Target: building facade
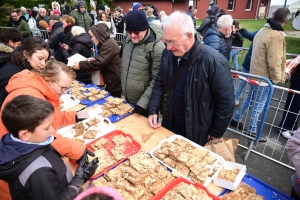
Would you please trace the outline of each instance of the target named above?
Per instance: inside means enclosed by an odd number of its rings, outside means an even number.
[[[177,10],[184,11],[188,10],[189,5],[194,5],[197,10],[197,15],[198,19],[204,19],[206,16],[206,12],[209,8],[211,3],[217,4],[221,8],[225,9],[226,13],[232,15],[236,19],[253,19],[264,18],[268,12],[270,5],[270,0],[154,0],[150,1],[140,0],[139,3],[143,4],[143,6],[154,5],[158,8],[158,13],[163,10],[168,15]],[[132,5],[133,0],[115,0],[114,7],[121,6],[126,14]]]

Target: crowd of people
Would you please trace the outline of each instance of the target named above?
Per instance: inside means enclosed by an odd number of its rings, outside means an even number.
[[[247,83],[241,80],[235,92],[229,62],[232,58],[234,70],[266,77],[274,84],[284,81],[286,62],[286,44],[284,39],[283,28],[288,20],[289,10],[285,8],[278,9],[262,28],[254,32],[250,32],[241,26],[240,22],[214,4],[206,12],[207,16],[197,29],[197,9],[191,5],[186,12],[176,11],[168,16],[163,10],[159,12],[156,6],[145,6],[135,1],[127,14],[119,5],[112,13],[110,8],[101,4],[94,6],[91,12],[87,11],[85,3],[80,1],[73,10],[67,4],[61,13],[57,8],[47,14],[47,9],[34,7],[29,13],[24,7],[11,11],[10,28],[0,32],[0,137],[0,151],[4,159],[0,159],[0,195],[4,200],[13,199],[74,199],[81,191],[81,187],[93,174],[97,167],[98,159],[87,163],[87,155],[94,156],[83,144],[55,133],[59,127],[80,122],[75,112],[61,112],[59,106],[59,97],[66,93],[75,79],[87,84],[92,83],[107,90],[114,96],[121,97],[134,106],[133,112],[147,117],[150,127],[157,128],[162,126],[203,146],[209,141],[218,143],[229,125],[245,131],[251,137],[256,137],[258,118],[265,104],[269,88],[250,84],[249,94],[235,114],[233,112]],[[107,199],[122,199],[112,188],[87,190],[75,199],[88,199],[88,196],[100,196]],[[280,124],[282,136],[291,139],[291,132],[298,128],[290,125],[299,121],[289,113],[285,113]],[[239,49],[234,47],[243,47],[244,37],[252,42],[241,69],[238,63]],[[78,165],[74,177],[61,159],[61,155],[77,161]],[[68,58],[78,53],[88,59],[84,61],[76,62],[70,66],[66,66]],[[299,69],[292,76],[291,88],[299,90]],[[250,105],[250,121],[247,127],[242,123],[243,116]],[[40,37],[40,31],[50,30],[49,38],[45,40]],[[116,33],[122,34],[122,42],[118,43],[113,39]],[[293,195],[300,195],[300,188],[293,186]],[[297,66],[300,62],[298,57],[298,61],[289,61],[290,65]],[[158,122],[161,113],[163,123]],[[266,142],[265,138],[260,138],[259,142]],[[292,108],[300,110],[298,104]],[[287,103],[291,101],[292,97],[288,97]]]

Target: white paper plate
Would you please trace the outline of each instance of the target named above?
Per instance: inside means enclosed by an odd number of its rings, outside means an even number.
[[[116,126],[113,124],[111,122],[108,118],[105,118],[99,115],[95,117],[101,121],[95,126],[90,127],[88,130],[97,130],[97,134],[95,138],[93,139],[83,139],[83,136],[84,134],[77,137],[77,138],[85,141],[85,145],[86,144],[116,129]],[[62,128],[58,129],[57,133],[61,134],[62,136],[67,137],[71,139],[74,138],[75,133],[75,129],[72,128],[76,125],[72,124],[74,125],[69,125]],[[93,116],[92,118],[88,118],[82,121],[83,124],[86,130],[87,127],[86,122],[94,118]]]
[[[80,102],[81,101],[74,96],[69,94],[62,94],[60,98],[64,103],[60,105],[62,106],[61,111],[65,111],[79,104]]]
[[[177,138],[179,138],[184,140],[188,142],[193,146],[199,149],[203,150],[208,151],[210,155],[216,158],[219,163],[219,167],[215,174],[211,177],[208,177],[204,183],[205,184],[203,184],[206,188],[214,178],[217,177],[221,169],[222,169],[225,162],[224,158],[217,154],[189,140],[182,136],[178,135],[174,135],[166,139],[160,141],[160,142],[151,152],[151,156],[155,158],[160,162],[164,164],[166,166],[172,170],[174,170],[173,168],[169,166],[159,159],[154,156],[154,154],[153,154],[155,150],[159,149],[164,142],[167,142],[171,143],[173,141]],[[194,182],[189,179],[189,177],[181,176],[191,181],[192,182]]]

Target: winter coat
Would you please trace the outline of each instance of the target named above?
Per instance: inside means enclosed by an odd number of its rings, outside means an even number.
[[[85,71],[94,71],[101,70],[103,73],[106,86],[106,90],[110,92],[114,96],[120,97],[122,89],[121,88],[120,70],[121,58],[119,57],[120,49],[115,40],[110,38],[110,32],[108,27],[104,24],[101,23],[90,29],[95,30],[94,34],[96,38],[100,41],[98,47],[98,56],[95,57],[95,60],[87,61],[83,61],[79,62],[80,70]]]
[[[72,11],[70,15],[75,19],[75,24],[78,26],[80,26],[85,29],[85,30],[87,34],[89,30],[91,25],[91,17],[90,17],[88,12],[81,13],[80,10],[76,10],[78,11]]]
[[[52,31],[50,32],[50,36],[48,41],[50,48],[54,50],[53,54],[54,54],[55,59],[61,62],[67,63],[66,59],[65,58],[62,54],[62,49],[60,45],[61,44],[68,44],[67,36],[65,35],[63,26],[62,22],[56,22],[52,27]]]
[[[213,23],[214,18],[213,16],[209,16],[205,18],[200,26],[201,27],[199,27],[195,30],[198,32],[204,37],[209,28],[211,28],[211,27]]]
[[[188,70],[188,76],[185,88],[185,106],[185,113],[186,137],[194,142],[203,146],[207,143],[207,138],[208,134],[214,137],[221,138],[225,132],[234,110],[234,91],[229,64],[227,60],[219,53],[210,47],[204,45],[200,52],[193,60]],[[161,107],[163,95],[165,94],[175,78],[173,71],[175,67],[173,62],[176,58],[170,50],[164,49],[162,56],[160,69],[153,88],[149,109],[149,115],[157,114]],[[172,92],[165,103],[164,101],[162,126],[170,130],[172,127]]]
[[[14,65],[10,62],[10,52],[11,54],[14,50],[13,48],[3,43],[0,43],[0,108],[8,94],[5,88],[7,85],[11,76],[12,76],[20,71],[20,68]]]
[[[119,15],[119,16],[114,19],[114,21],[116,28],[117,33],[124,33],[125,19],[124,15],[122,14]]]
[[[241,34],[237,31],[234,35],[234,33],[231,34],[232,42],[232,46],[241,47],[243,46],[243,43],[244,39],[242,34]]]
[[[64,50],[62,51],[63,55],[65,58],[66,59],[73,55],[74,55],[77,53],[87,58],[91,57],[91,49],[93,46],[93,44],[90,36],[86,33],[83,33],[79,35],[72,38],[69,44],[69,48],[68,50]],[[76,70],[76,80],[80,81],[86,84],[88,84],[92,83],[91,78],[91,72],[87,71],[80,70]]]
[[[0,149],[1,155],[6,158],[0,160],[0,179],[6,181],[9,185],[11,196],[13,200],[29,200],[52,199],[63,200],[72,199],[77,196],[77,192],[75,188],[69,187],[69,183],[73,177],[71,170],[64,162],[61,158],[61,156],[54,148],[49,145],[40,145],[17,142],[12,139],[10,134],[6,134],[1,138],[0,145]]]
[[[15,97],[21,95],[30,95],[39,98],[43,99],[51,103],[54,108],[54,119],[52,124],[54,129],[58,130],[59,127],[76,123],[75,118],[76,112],[60,112],[60,106],[59,97],[47,82],[41,77],[30,71],[26,69],[11,77],[6,89],[9,94],[5,100],[2,106],[1,110],[3,110],[4,106],[11,100]],[[82,144],[68,138],[64,138],[58,134],[53,135],[58,138],[51,144],[60,152],[60,155],[68,157],[72,159],[79,159],[83,152],[85,148]],[[0,137],[1,137],[8,132],[0,120]]]
[[[284,33],[280,31],[274,30],[270,27],[266,26],[259,30],[255,37],[253,41],[253,49],[250,68],[250,73],[256,75],[262,76],[268,78],[275,84],[284,80],[284,77],[286,65],[286,44],[284,36]]]
[[[213,25],[209,28],[205,36],[204,40],[204,44],[205,44],[215,49],[220,53],[226,57],[229,61],[230,58],[230,52],[232,44],[231,38],[225,38],[224,34],[217,30],[217,28]]]
[[[299,197],[300,195],[300,185],[298,181],[300,176],[300,162],[299,158],[300,154],[300,128],[298,128],[294,134],[291,139],[288,140],[285,148],[286,148],[288,155],[294,166],[296,171],[292,176],[292,184],[295,191],[298,195]]]
[[[73,37],[71,32],[72,28],[74,25],[70,24],[66,25],[64,28],[64,32],[67,38],[68,43],[67,43],[69,46],[72,37]]]
[[[159,70],[161,59],[162,52],[165,46],[161,40],[162,36],[162,29],[154,24],[150,23],[150,28],[147,32],[144,39],[137,43],[133,43],[130,38],[131,37],[126,36],[124,43],[123,51],[122,55],[121,74],[122,92],[124,95],[127,102],[137,105],[147,110],[149,105],[151,95],[153,86]],[[152,65],[148,62],[152,61]]]
[[[31,33],[30,27],[29,26],[27,22],[21,19],[17,22],[16,24],[13,20],[12,27],[20,31],[23,39],[29,38]]]
[[[255,36],[259,30],[252,32],[250,32],[246,29],[240,29],[240,31],[239,32],[247,39],[251,41],[251,44],[245,57],[244,61],[242,65],[245,69],[250,70],[250,65],[252,54],[253,43],[252,42]]]

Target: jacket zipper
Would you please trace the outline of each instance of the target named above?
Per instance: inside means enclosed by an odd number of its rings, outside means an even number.
[[[125,99],[128,103],[129,101],[128,102],[127,88],[127,81],[129,72],[129,68],[131,63],[133,52],[133,51],[136,46],[135,42],[134,45],[132,49],[129,62],[127,70],[126,78],[125,89],[125,95],[126,93]]]

